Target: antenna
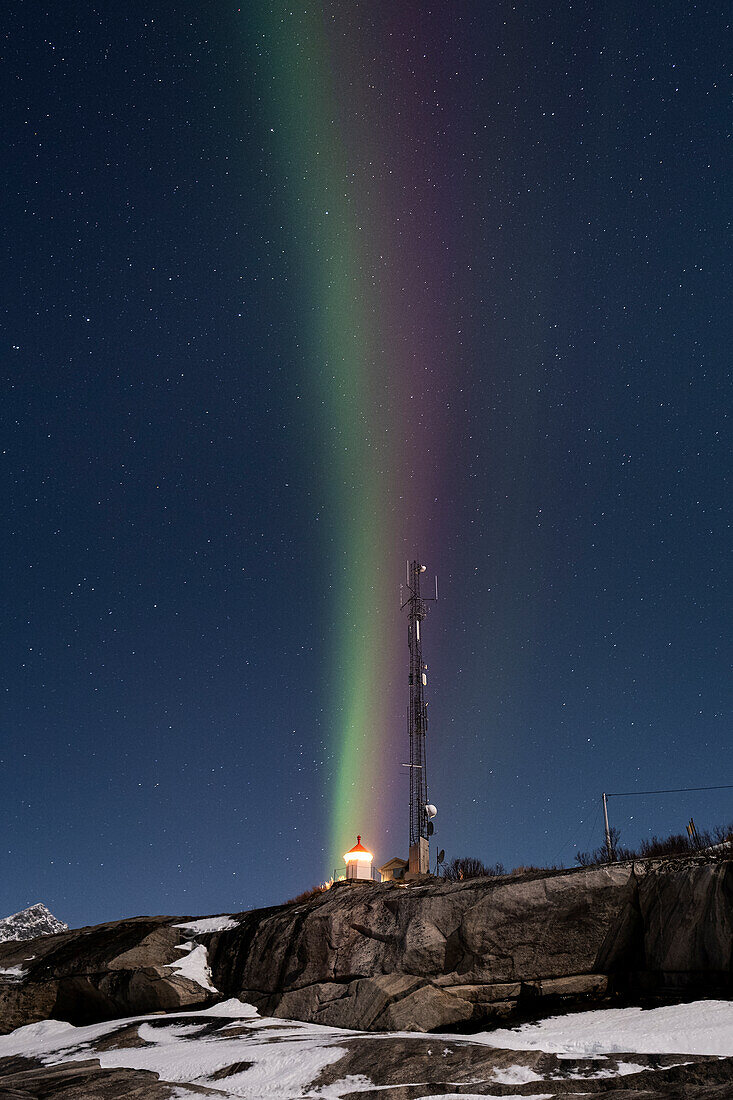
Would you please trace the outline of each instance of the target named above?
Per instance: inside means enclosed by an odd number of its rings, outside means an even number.
[[[406,591],[401,602],[401,609],[407,609],[408,622],[409,672],[409,700],[408,713],[410,794],[409,811],[409,872],[417,874],[429,874],[429,837],[434,832],[431,819],[438,811],[428,802],[425,741],[428,722],[424,689],[427,685],[427,668],[423,659],[420,625],[426,617],[428,610],[427,604],[437,599],[437,577],[436,582],[436,597],[422,598],[419,580],[427,568],[416,559],[407,563]]]

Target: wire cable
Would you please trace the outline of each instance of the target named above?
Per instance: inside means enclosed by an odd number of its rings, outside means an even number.
[[[586,846],[590,844],[594,833],[600,812],[600,806],[597,806],[595,816],[591,826]],[[578,846],[574,844],[572,836],[558,851],[552,862],[555,864],[562,853],[571,845]]]
[[[682,793],[717,790],[733,789],[733,784],[728,785],[724,785],[690,788],[668,789],[645,791],[621,792],[607,792],[606,797],[616,797],[640,795],[651,795],[673,793]]]

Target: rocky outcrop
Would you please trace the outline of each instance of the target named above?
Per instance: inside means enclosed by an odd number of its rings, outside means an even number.
[[[161,917],[141,917],[67,932],[26,942],[0,944],[0,1032],[6,1032],[24,1024],[51,1017],[79,1024],[114,1018],[140,1012],[166,1011],[209,1004],[218,999],[218,992],[180,971],[184,950],[190,947],[191,935],[174,923],[181,918]]]
[[[252,1002],[268,1014],[354,1028],[417,1030],[470,1026],[524,1012],[547,1011],[561,1005],[600,1002],[615,994],[658,993],[678,988],[705,993],[730,990],[733,905],[733,863],[723,862],[670,865],[626,864],[515,878],[486,879],[454,884],[340,886],[306,903],[261,916],[244,914],[239,928],[213,936],[210,948],[215,984]]]
[[[233,995],[252,1003],[265,1014],[357,1029],[416,1031],[473,1027],[524,1012],[545,1012],[560,1005],[597,1003],[619,994],[636,995],[681,990],[705,995],[731,992],[733,913],[733,862],[692,861],[675,864],[636,863],[454,883],[430,882],[419,885],[342,884],[303,903],[181,924],[181,918],[146,917],[70,932],[20,945],[0,944],[0,1031],[49,1016],[80,1023],[139,1013],[199,1006]],[[208,952],[211,979],[180,965],[184,950],[195,944],[199,959]]]
[[[240,968],[233,970],[228,941],[243,933],[223,933],[211,946],[216,984],[257,1004],[265,1013],[354,1028],[430,1030],[508,1016],[524,1003],[542,998],[590,1000],[606,994],[607,976],[596,971],[597,960],[610,934],[628,922],[627,911],[634,908],[638,884],[631,866],[583,870],[522,880],[488,879],[455,884],[432,884],[408,887],[345,886],[332,890],[317,900],[258,920]]]
[[[0,1060],[0,1100],[44,1100],[59,1096],[66,1100],[170,1100],[174,1092],[170,1084],[160,1081],[157,1073],[127,1069],[101,1069],[98,1058],[52,1066],[40,1065],[29,1059]],[[203,1090],[197,1095],[206,1095]]]
[[[733,972],[733,863],[699,865],[693,873],[687,868],[646,875],[639,889],[639,922],[643,939],[643,972],[639,977],[649,989],[657,988],[661,977],[668,988],[690,989],[702,984],[710,991],[729,989]]]

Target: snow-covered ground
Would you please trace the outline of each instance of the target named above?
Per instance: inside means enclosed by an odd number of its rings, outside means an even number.
[[[598,1010],[554,1017],[512,1029],[496,1029],[472,1038],[476,1041],[504,1049],[523,1050],[538,1050],[563,1056],[582,1057],[614,1053],[670,1053],[733,1056],[733,1002],[709,1000],[644,1010],[638,1007]]]
[[[165,1081],[220,1088],[223,1098],[259,1097],[263,1100],[292,1100],[308,1094],[308,1088],[326,1065],[339,1059],[346,1051],[338,1045],[338,1038],[352,1033],[312,1025],[260,1018],[252,1007],[234,999],[207,1010],[164,1017],[153,1015],[78,1027],[60,1021],[48,1020],[26,1026],[0,1038],[0,1058],[19,1055],[37,1059],[48,1065],[97,1057],[102,1067],[153,1070]],[[145,1047],[96,1051],[94,1042],[130,1026],[135,1024]],[[246,1036],[220,1034],[216,1039],[196,1034],[206,1029],[206,1016],[229,1017],[248,1028]],[[228,1076],[222,1085],[213,1075],[239,1062],[249,1063],[244,1071]]]
[[[583,1091],[583,1082],[624,1076],[624,1085],[639,1073],[658,1077],[688,1064],[687,1058],[703,1055],[733,1058],[733,1002],[710,1001],[646,1010],[634,1008],[585,1012],[473,1036],[365,1033],[259,1016],[255,1009],[234,999],[202,1011],[144,1016],[77,1027],[53,1019],[32,1024],[0,1037],[0,1059],[21,1055],[50,1066],[96,1058],[104,1069],[152,1070],[171,1085],[172,1098],[214,1094],[227,1100],[335,1100],[356,1093],[410,1086],[421,1100],[438,1095],[466,1099],[503,1095],[546,1100]],[[348,1063],[355,1056],[360,1066],[371,1065],[373,1078]],[[410,1077],[396,1082],[394,1072],[404,1066]],[[486,1091],[441,1092],[459,1087]],[[615,1057],[621,1053],[639,1055],[638,1060]],[[651,1053],[676,1057],[650,1058]],[[198,947],[185,956],[190,961]],[[140,1045],[129,1045],[132,1036]]]

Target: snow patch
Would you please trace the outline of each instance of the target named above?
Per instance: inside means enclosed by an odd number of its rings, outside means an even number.
[[[357,1092],[364,1092],[372,1090],[377,1090],[382,1086],[375,1086],[370,1079],[362,1075],[347,1075],[347,1076],[329,1085],[321,1086],[317,1091],[318,1100],[342,1100],[343,1095]],[[394,1086],[387,1086],[393,1089]]]
[[[229,930],[238,927],[241,922],[233,919],[231,916],[225,915],[215,917],[203,918],[187,923],[176,924],[172,926],[194,934],[201,934]]]
[[[257,1009],[252,1005],[241,1001],[236,998],[232,998],[195,1013],[195,1015],[210,1015],[218,1017],[230,1017],[239,1020],[249,1020],[260,1019],[260,1015]],[[227,1026],[228,1027],[236,1027],[236,1023]]]
[[[183,959],[166,964],[172,969],[183,977],[192,981],[208,991],[215,993],[219,992],[212,982],[212,977],[208,962],[207,948],[203,945],[199,945],[191,949],[191,944],[180,945],[180,949],[189,952]]]
[[[507,1094],[486,1094],[488,1093],[476,1094],[460,1093],[446,1094],[440,1093],[439,1100],[506,1100]],[[514,1094],[518,1096],[521,1095],[522,1100],[552,1100],[555,1094],[551,1093],[544,1093],[540,1094]],[[436,1093],[429,1096],[416,1098],[416,1100],[438,1100]]]
[[[176,1043],[183,1039],[187,1039],[199,1033],[209,1025],[197,1023],[175,1025],[162,1028],[157,1028],[150,1024],[142,1023],[138,1029],[138,1037],[148,1043],[156,1043],[160,1044],[171,1043]]]
[[[50,1019],[23,1026],[8,1034],[0,1035],[0,1058],[18,1055],[26,1055],[30,1057],[64,1054],[70,1049],[87,1048],[90,1043],[124,1029],[131,1024],[144,1024],[148,1021],[160,1022],[161,1016],[157,1013],[144,1016],[137,1016],[78,1027],[66,1022]],[[184,1021],[191,1017],[212,1016],[266,1023],[254,1007],[235,998],[202,1010],[168,1014],[167,1019]]]
[[[604,1054],[623,1053],[674,1053],[733,1057],[733,1002],[710,1000],[650,1009],[632,1008],[599,1010],[553,1017],[513,1029],[498,1029],[472,1037],[473,1041],[499,1048],[517,1050],[535,1050],[570,1057],[592,1057]]]
[[[80,1027],[76,1027],[66,1022],[54,1020],[43,1020],[17,1029],[9,1034],[0,1036],[0,1058],[23,1055],[53,1062],[61,1060],[69,1050],[87,1049],[91,1042],[120,1030],[124,1025],[125,1021],[114,1021]]]
[[[645,1071],[650,1067],[628,1062],[619,1062],[616,1067],[615,1074],[619,1076],[629,1075]]]
[[[20,980],[26,976],[27,971],[21,964],[16,966],[7,968],[0,968],[0,979]]]
[[[95,1052],[103,1068],[133,1068],[151,1070],[164,1080],[220,1089],[228,1097],[256,1097],[260,1100],[289,1100],[310,1094],[310,1086],[325,1067],[341,1058],[346,1052],[344,1048],[334,1044],[333,1038],[325,1043],[312,1034],[309,1027],[302,1026],[278,1033],[276,1041],[255,1032],[245,1038],[220,1039],[168,1036],[161,1033],[169,1029],[146,1028],[144,1039],[153,1044],[147,1047]],[[252,1063],[246,1069],[220,1080],[213,1079],[213,1074],[238,1062]]]
[[[502,1069],[495,1069],[492,1074],[491,1080],[499,1084],[512,1085],[520,1085],[536,1081],[540,1081],[544,1078],[528,1067],[516,1065]]]
[[[631,1063],[618,1062],[615,1068],[603,1069],[592,1072],[572,1072],[560,1074],[552,1074],[550,1079],[562,1081],[567,1080],[595,1080],[606,1079],[638,1073],[650,1069],[650,1067]],[[660,1072],[683,1065],[692,1064],[684,1062],[676,1063],[672,1066],[655,1067],[655,1071]]]

